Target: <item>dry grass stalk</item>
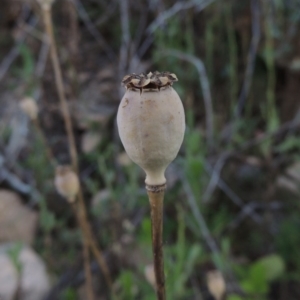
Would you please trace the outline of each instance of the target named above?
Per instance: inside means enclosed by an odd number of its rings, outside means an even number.
[[[66,129],[70,154],[73,168],[78,175],[78,163],[76,146],[71,117],[65,95],[62,74],[59,62],[53,31],[53,25],[51,15],[51,5],[46,4],[41,6],[45,28],[50,44],[50,54],[55,76],[55,81]],[[107,267],[102,268],[106,264],[101,252],[97,248],[94,236],[89,225],[83,196],[80,184],[77,198],[78,202],[76,206],[76,214],[83,236],[84,260],[87,283],[87,293],[89,300],[93,299],[92,285],[91,278],[90,261],[88,252],[90,248],[96,257],[102,257],[102,264],[98,264],[103,273],[106,274],[105,278],[109,287],[112,288],[112,286],[109,272]]]

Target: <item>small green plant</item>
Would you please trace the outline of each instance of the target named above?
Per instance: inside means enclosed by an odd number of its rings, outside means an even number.
[[[283,260],[279,255],[275,254],[271,254],[261,258],[254,262],[250,266],[243,268],[238,268],[237,273],[239,273],[241,279],[240,282],[241,287],[246,294],[246,299],[267,299],[267,295],[270,289],[270,283],[278,279],[283,275],[285,268],[285,264]],[[245,299],[237,295],[230,295],[228,300],[232,300]]]
[[[67,289],[63,291],[62,296],[62,300],[76,300],[78,299],[76,291],[72,288],[67,288]]]
[[[20,261],[19,259],[20,251],[21,253],[23,246],[21,242],[13,244],[10,248],[9,248],[7,252],[14,266],[18,273],[19,274],[20,274],[22,270],[22,266]]]
[[[188,281],[194,270],[195,265],[200,262],[201,262],[202,248],[199,243],[189,244],[185,237],[185,222],[182,210],[178,205],[177,212],[178,210],[178,218],[177,222],[178,226],[177,239],[175,245],[165,248],[166,266],[166,286],[168,297],[168,299],[182,299],[193,295],[193,292],[187,288]]]

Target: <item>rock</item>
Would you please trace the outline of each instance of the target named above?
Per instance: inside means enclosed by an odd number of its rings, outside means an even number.
[[[22,204],[20,196],[14,192],[7,190],[1,189],[0,192],[0,243],[7,242],[12,242],[19,241],[23,242],[30,245],[33,241],[37,225],[38,218],[38,214]]]
[[[27,247],[22,249],[19,257],[20,263],[22,267],[21,276],[21,300],[42,300],[49,290],[50,286],[49,280],[44,262],[41,259],[31,248]]]
[[[283,176],[279,176],[277,179],[277,186],[278,188],[290,193],[294,195],[300,194],[299,193],[299,185],[290,178],[284,175]]]
[[[295,163],[288,168],[286,172],[288,176],[289,176],[299,183],[300,183],[300,162],[297,162]]]
[[[279,176],[276,183],[278,189],[286,194],[287,193],[292,197],[299,197],[300,193],[300,187],[299,189],[300,183],[300,162],[297,162],[288,167],[284,174]]]
[[[8,255],[1,253],[0,254],[0,267],[1,265],[0,272],[0,299],[3,300],[13,300],[18,287],[18,273],[11,260]]]
[[[154,266],[151,264],[146,266],[145,266],[144,270],[144,274],[146,279],[151,286],[155,289],[156,285],[156,282],[154,270]]]
[[[111,193],[108,189],[104,189],[102,190],[101,190],[94,195],[91,201],[91,205],[93,210],[96,212],[100,212],[104,202],[110,199],[111,195]]]
[[[13,243],[0,246],[0,300],[14,300],[17,293],[19,294],[18,300],[42,300],[48,292],[50,288],[49,280],[44,263],[38,255],[28,246],[21,246],[19,249],[19,245]]]
[[[290,70],[293,71],[299,72],[300,70],[300,58],[298,57],[296,57],[292,59],[289,65]]]
[[[117,156],[117,159],[118,163],[122,166],[126,166],[124,167],[132,165],[133,162],[132,161],[129,157],[125,151],[121,153]]]
[[[102,137],[101,133],[87,132],[83,134],[81,141],[81,147],[82,151],[86,154],[93,152],[100,143],[102,139]]]

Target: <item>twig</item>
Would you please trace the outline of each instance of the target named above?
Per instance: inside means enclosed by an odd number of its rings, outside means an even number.
[[[218,180],[217,184],[220,189],[230,198],[233,203],[242,208],[246,207],[245,206],[245,204],[243,200],[231,189],[221,177],[219,177]],[[252,214],[252,211],[247,211],[247,215],[248,215],[257,223],[261,223],[261,218],[259,215],[254,212]],[[212,174],[213,170],[213,169],[209,162],[207,160],[205,163],[205,168],[208,173]]]
[[[254,203],[249,203],[249,204],[244,206],[242,210],[241,210],[236,218],[233,221],[232,220],[228,226],[231,230],[232,229],[238,226],[242,221],[245,217],[245,216],[250,215],[255,213],[254,211],[256,207],[256,204]]]
[[[202,214],[198,207],[197,202],[194,195],[191,187],[185,176],[181,172],[180,176],[183,188],[187,197],[188,203],[192,212],[201,232],[203,237],[212,253],[213,257],[213,261],[217,269],[221,270],[222,272],[226,272],[230,278],[231,286],[228,288],[236,291],[240,291],[240,288],[237,282],[228,262],[222,260],[221,254],[219,249],[215,241],[211,235]]]
[[[84,283],[85,277],[84,270],[77,266],[78,267],[72,267],[66,270],[60,275],[58,279],[55,283],[51,288],[44,300],[56,300],[61,299],[61,293],[69,287],[76,288]],[[105,261],[109,260],[110,264],[110,272],[117,272],[115,261],[122,260],[122,256],[118,256],[112,251],[107,251],[104,253]],[[99,268],[97,261],[92,261],[90,265],[93,274],[98,274],[102,276],[104,275]],[[101,290],[105,288],[105,284],[104,280],[97,288],[101,289]],[[122,261],[122,268],[126,268],[130,267],[126,263],[126,261]],[[77,265],[76,261],[74,265]]]
[[[226,161],[229,157],[229,153],[227,152],[225,152],[219,157],[211,173],[211,178],[209,183],[203,196],[203,203],[208,202],[215,189],[218,184],[220,177],[221,170],[222,170],[226,162]]]
[[[105,281],[109,288],[112,292],[114,295],[113,283],[112,282],[109,269],[108,268],[102,252],[99,247],[100,246],[97,246],[93,238],[90,237],[89,240],[90,246],[92,251],[101,270],[103,274]],[[116,298],[116,296],[114,294],[115,300]]]
[[[242,112],[246,102],[252,82],[252,79],[255,67],[255,61],[259,43],[261,35],[260,26],[260,15],[259,0],[251,0],[252,24],[252,37],[247,59],[247,64],[243,83],[234,114],[234,121],[239,118]],[[226,126],[221,134],[225,138],[228,143],[232,136],[233,130],[234,122],[232,122]]]
[[[15,190],[23,194],[28,194],[30,193],[32,189],[31,186],[23,182],[14,174],[7,169],[4,164],[4,158],[1,154],[0,157],[0,183],[4,180],[6,180],[11,186]]]
[[[272,32],[272,28],[274,28],[273,12],[274,6],[273,8],[274,3],[269,1],[268,3],[265,1],[263,6],[264,12],[264,22],[263,22],[265,30],[265,41],[264,45],[266,53],[268,53],[265,58],[267,73],[266,99],[265,113],[266,125],[268,131],[272,130],[280,125],[279,124],[278,113],[276,107],[275,101],[276,95],[275,97],[276,80],[275,59],[274,40]]]
[[[285,123],[277,130],[269,133],[265,133],[256,138],[249,140],[245,142],[241,145],[237,147],[237,149],[227,154],[228,155],[233,155],[242,151],[244,151],[261,143],[268,139],[272,138],[278,135],[283,134],[293,129],[293,130],[299,128],[300,130],[300,112],[298,117],[298,114],[294,120]],[[244,203],[228,186],[218,175],[218,179],[216,176],[214,181],[226,194],[236,205],[243,208],[243,214],[251,216],[254,221],[261,224],[261,217],[250,209],[249,208],[245,209]],[[211,165],[206,161],[205,168],[209,173],[213,174],[213,169]]]
[[[216,243],[212,237],[207,226],[205,221],[198,207],[197,202],[193,193],[190,185],[187,180],[184,176],[183,174],[180,174],[181,179],[185,193],[187,197],[188,203],[196,221],[201,231],[202,235],[206,242],[215,259],[216,266],[217,268],[222,270],[224,265],[222,260],[221,257],[220,252]]]
[[[206,135],[208,142],[208,146],[211,150],[213,144],[214,124],[213,107],[212,99],[210,90],[209,81],[207,76],[205,67],[201,59],[191,55],[175,50],[167,50],[163,52],[166,55],[171,55],[183,60],[185,60],[191,63],[195,66],[197,70],[199,75],[199,79],[202,89],[203,94],[205,111],[206,119]]]
[[[19,27],[21,28],[30,35],[38,40],[43,41],[47,38],[43,33],[36,29],[35,28],[34,26],[26,24],[21,24]]]
[[[258,208],[273,210],[282,210],[283,206],[284,205],[280,202],[274,202],[276,201],[267,204],[263,203],[252,202],[247,205],[241,210],[239,214],[228,226],[230,229],[234,229],[235,228],[239,225],[246,215],[248,215],[253,211]]]
[[[230,98],[230,115],[234,114],[234,109],[237,101],[239,85],[238,74],[238,52],[237,41],[235,35],[233,20],[232,7],[232,3],[228,3],[224,5],[224,11],[225,19],[227,30],[228,45],[229,55],[229,74],[230,94],[229,92]]]
[[[240,222],[245,215],[249,215],[256,223],[261,223],[262,219],[254,210],[255,208],[251,203],[246,205],[222,179],[219,175],[217,179],[217,176],[214,181],[225,194],[238,206],[242,208],[241,212],[237,220],[233,221],[230,227],[235,226]],[[266,140],[294,129],[300,128],[300,112],[298,117],[296,115],[295,119],[282,125],[279,129],[275,131],[270,133],[266,133],[258,137],[245,142],[235,150],[227,155],[233,155],[246,150],[259,144]],[[212,174],[213,172],[213,168],[207,160],[205,166],[206,171]]]
[[[4,77],[9,69],[11,65],[18,56],[20,52],[20,47],[24,42],[26,38],[28,33],[30,33],[30,31],[23,30],[15,45],[3,60],[1,64],[0,65],[0,81],[3,80]],[[31,30],[33,30],[37,23],[37,18],[33,17],[32,17],[29,22],[30,25],[31,23]]]
[[[153,34],[157,28],[158,28],[167,20],[175,15],[179,12],[183,10],[186,10],[195,7],[196,7],[197,12],[202,10],[210,4],[214,2],[216,0],[192,0],[190,1],[181,1],[177,2],[170,8],[162,13],[148,26],[147,31],[148,34]]]
[[[128,1],[126,0],[119,0],[120,10],[121,25],[122,31],[122,40],[120,49],[119,68],[119,76],[122,77],[125,75],[126,67],[129,51],[130,40],[129,21],[129,12]],[[122,91],[120,88],[120,93],[121,95]]]
[[[259,0],[251,0],[252,25],[252,37],[248,55],[244,81],[243,84],[238,101],[235,114],[236,120],[240,115],[245,105],[246,100],[248,96],[252,81],[253,74],[255,66],[255,60],[258,47],[261,35],[260,26],[260,13]]]
[[[245,204],[229,187],[222,179],[220,175],[222,169],[226,161],[232,154],[230,152],[226,152],[221,155],[217,161],[214,168],[212,167],[208,161],[205,161],[204,165],[205,169],[211,176],[211,178],[207,188],[203,196],[203,202],[205,203],[208,201],[216,187],[218,186],[232,201],[234,203],[238,206],[244,209],[245,205]],[[252,213],[252,209],[251,211],[246,210],[246,215],[249,215],[256,222],[261,224],[261,220],[260,216],[255,213]]]
[[[216,0],[208,0],[203,2],[203,0],[192,0],[187,2],[183,1],[177,2],[170,8],[166,10],[159,14],[159,16],[150,24],[146,30],[147,34],[147,36],[144,41],[140,47],[137,51],[139,57],[141,58],[149,48],[153,42],[154,38],[153,33],[161,26],[165,23],[165,21],[182,11],[185,10],[195,7],[196,7],[196,11],[199,12],[205,8]]]
[[[144,34],[146,25],[147,25],[148,10],[145,10],[144,7],[142,7],[140,12],[140,16],[139,21],[136,32],[133,39],[134,40],[134,44],[135,48],[134,51],[135,53],[137,49],[136,48],[140,43]]]
[[[68,48],[70,53],[72,57],[73,63],[75,64],[77,56],[78,56],[79,43],[78,22],[77,11],[74,2],[75,1],[69,0],[65,3],[65,13],[67,14],[69,22],[69,26],[68,35],[69,35],[68,42]]]
[[[5,155],[7,162],[8,160],[8,165],[16,161],[20,153],[26,142],[27,137],[29,130],[28,117],[23,114],[19,113],[21,114],[15,116],[11,121],[11,124],[12,132],[7,145],[5,148]]]
[[[142,58],[143,56],[149,48],[153,42],[154,41],[154,37],[155,36],[151,35],[147,37],[144,41],[140,47],[137,51],[139,57]]]
[[[91,21],[83,5],[80,1],[81,0],[71,0],[74,4],[75,5],[78,12],[80,18],[81,18],[88,30],[95,39],[100,46],[103,47],[104,51],[109,59],[112,61],[113,60],[115,55],[114,54],[111,48],[106,42],[105,40],[97,29]]]
[[[53,167],[57,166],[57,162],[56,162],[53,154],[51,149],[48,145],[46,138],[43,131],[42,131],[40,123],[38,119],[36,118],[37,119],[33,119],[32,121],[37,132],[40,137],[45,148],[47,158],[52,165]]]
[[[292,129],[300,128],[300,113],[294,120],[287,122],[283,124],[276,130],[272,132],[268,132],[261,135],[260,136],[245,142],[241,145],[237,147],[239,149],[237,149],[232,152],[236,153],[240,151],[244,151],[261,143],[268,139],[284,133]]]
[[[116,1],[112,1],[106,6],[108,6],[102,16],[99,17],[95,22],[95,26],[100,26],[104,24],[111,16],[115,11],[117,4],[117,2]],[[98,2],[97,4],[99,4]]]
[[[69,148],[70,154],[71,159],[74,170],[78,171],[77,153],[76,148],[75,139],[72,127],[72,123],[70,114],[65,96],[63,84],[63,80],[58,58],[55,40],[54,39],[52,22],[51,17],[51,8],[43,7],[42,11],[43,13],[43,18],[45,23],[45,27],[50,43],[50,53],[54,71],[55,75],[55,82],[60,102],[61,106],[61,109],[65,123],[65,127],[67,134]]]
[[[140,16],[139,21],[135,35],[133,39],[133,41],[130,46],[130,55],[131,59],[129,61],[128,73],[133,73],[138,72],[138,69],[140,65],[140,57],[138,52],[138,48],[144,34],[147,23],[148,10],[146,10],[142,7],[140,12]]]
[[[76,203],[72,203],[71,205],[74,213],[76,217],[78,223],[82,231],[83,242],[83,246],[84,270],[86,278],[86,282],[88,283],[87,288],[87,298],[91,300],[93,300],[94,296],[92,286],[92,276],[90,266],[89,264],[90,260],[88,244],[89,242],[86,235],[84,231],[84,222],[83,224],[82,219],[80,216],[79,211],[76,206]]]
[[[41,48],[39,53],[38,60],[35,71],[35,75],[37,78],[41,78],[44,73],[47,59],[49,51],[50,45],[48,39],[44,38],[43,41]]]

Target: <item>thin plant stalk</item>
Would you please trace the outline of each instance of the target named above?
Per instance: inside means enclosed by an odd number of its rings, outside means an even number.
[[[51,5],[43,5],[42,8],[43,17],[45,28],[50,44],[50,51],[51,59],[54,71],[55,78],[55,82],[61,106],[61,108],[65,125],[67,134],[69,148],[72,164],[74,170],[78,175],[77,153],[75,143],[75,138],[72,129],[72,123],[70,114],[65,96],[63,83],[62,74],[59,63],[58,57],[53,31],[53,27],[51,15]],[[89,252],[87,238],[83,235],[85,235],[84,224],[85,219],[80,219],[78,222],[82,230],[83,238],[84,266],[86,279],[86,283],[87,293],[89,300],[93,300],[93,293],[92,282],[91,280],[92,276],[90,268],[89,255],[85,254]],[[81,210],[84,205],[80,198],[82,197],[78,197],[79,199],[80,206]],[[83,215],[79,212],[78,212],[79,219]]]
[[[86,238],[88,246],[89,246],[91,251],[94,255],[99,266],[103,274],[105,280],[115,299],[117,299],[117,298],[113,289],[113,286],[111,277],[110,272],[107,265],[101,250],[99,246],[97,245],[96,240],[93,234],[90,226],[87,220],[86,210],[80,209],[80,206],[77,210],[80,221],[81,219],[82,228],[85,233]],[[83,197],[82,190],[79,190],[78,198],[83,202]]]
[[[83,250],[84,270],[87,284],[86,287],[87,299],[92,300],[94,300],[94,295],[92,285],[92,276],[89,261],[90,263],[90,256],[88,244],[88,240],[83,230],[84,226],[82,223],[82,219],[79,214],[78,210],[76,207],[76,203],[71,203],[73,211],[77,219],[77,223],[78,223],[80,227],[82,232],[83,246]]]
[[[115,299],[116,299],[115,292],[114,294],[113,286],[109,270],[105,261],[103,255],[101,251],[93,241],[93,239],[90,239],[88,240],[93,242],[91,243],[90,244],[91,250],[93,253],[99,266],[100,266],[102,272],[105,280]]]
[[[237,48],[237,44],[235,36],[233,21],[232,12],[232,6],[226,3],[224,11],[225,15],[225,19],[227,30],[228,45],[229,59],[229,79],[230,101],[230,114],[234,114],[234,108],[236,104],[238,92],[238,75],[237,71],[238,67],[238,63],[237,56],[238,58]]]
[[[60,102],[62,112],[65,124],[67,135],[70,154],[73,168],[77,172],[78,168],[76,147],[74,134],[72,128],[72,123],[70,114],[65,96],[62,74],[59,62],[53,31],[53,27],[51,15],[51,6],[47,5],[42,7],[43,18],[45,25],[46,32],[49,39],[50,45],[50,54],[55,76],[55,82]]]
[[[55,76],[55,81],[66,129],[70,154],[72,165],[76,173],[78,174],[78,159],[74,134],[72,128],[72,122],[65,95],[62,74],[59,62],[53,31],[53,25],[51,15],[51,5],[44,5],[42,8],[43,17],[45,25],[46,32],[48,36],[50,44],[50,54]],[[87,218],[87,214],[84,202],[82,191],[80,186],[78,196],[78,201],[77,212],[83,236],[84,248],[84,253],[87,253],[89,246],[96,257],[102,257],[103,263],[98,265],[106,276],[104,276],[110,288],[112,287],[110,276],[101,252],[97,249],[97,245],[95,243],[95,239],[89,225]],[[92,290],[91,275],[91,271],[89,265],[89,254],[85,260],[85,264],[87,264],[89,268],[85,268],[88,274],[86,274],[87,284],[90,288],[88,289]],[[106,268],[102,268],[105,264]]]
[[[275,94],[276,82],[276,78],[275,61],[274,59],[275,55],[274,44],[274,40],[272,32],[272,27],[274,26],[272,22],[271,14],[270,10],[271,10],[270,4],[265,3],[265,16],[266,14],[265,21],[265,50],[266,52],[265,59],[267,70],[267,81],[266,98],[267,102],[265,110],[267,126],[268,131],[271,132],[275,130],[279,127],[279,123],[278,114],[276,108],[275,100],[276,100]]]
[[[158,186],[150,186],[146,185],[148,195],[151,209],[151,218],[152,240],[152,244],[154,264],[154,269],[156,281],[156,291],[158,300],[166,300],[165,285],[164,265],[163,250],[163,209],[164,195],[166,184]]]
[[[54,156],[51,149],[48,145],[46,138],[41,128],[41,127],[40,123],[38,119],[33,119],[32,121],[35,128],[45,148],[47,158],[51,163],[54,168],[57,164],[54,158]]]
[[[93,300],[95,299],[94,296],[92,280],[92,275],[89,262],[90,262],[90,254],[88,246],[84,246],[87,245],[87,241],[84,241],[83,243],[84,247],[83,248],[84,266],[84,271],[86,275],[87,287],[87,299]],[[83,236],[85,240],[85,236],[83,234]]]

